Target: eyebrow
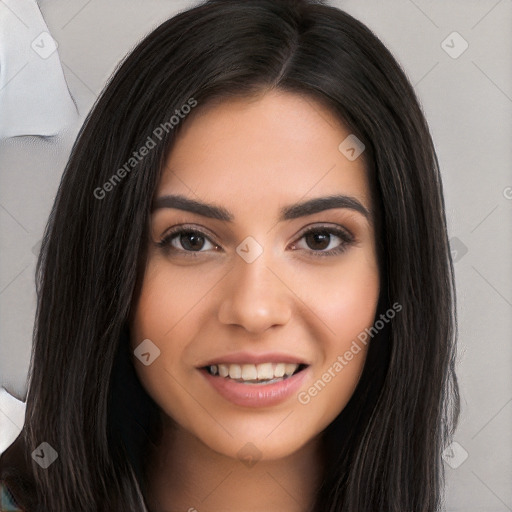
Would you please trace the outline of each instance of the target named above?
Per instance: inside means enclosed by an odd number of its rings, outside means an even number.
[[[371,212],[359,200],[352,196],[342,195],[330,195],[332,196],[314,198],[303,202],[285,206],[280,211],[279,221],[285,221],[299,218],[335,208],[341,208],[353,210],[363,215],[367,220],[371,220]],[[152,206],[152,212],[164,208],[171,208],[178,209],[194,213],[205,217],[229,222],[233,222],[235,217],[231,212],[223,207],[217,205],[200,202],[181,195],[166,195],[160,197],[155,200]]]

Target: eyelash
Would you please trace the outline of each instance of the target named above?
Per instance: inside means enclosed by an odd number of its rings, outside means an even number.
[[[340,238],[342,242],[337,248],[326,251],[322,251],[306,250],[314,257],[326,257],[339,255],[343,253],[355,242],[355,238],[347,231],[342,229],[329,226],[316,226],[316,227],[308,229],[301,234],[299,240],[310,234],[316,233],[334,235]],[[178,235],[186,234],[189,235],[198,235],[206,239],[215,246],[218,247],[204,232],[194,228],[181,225],[174,228],[160,241],[155,244],[167,252],[180,252],[189,257],[199,257],[200,253],[206,251],[190,251],[183,249],[177,249],[171,246],[171,241]]]

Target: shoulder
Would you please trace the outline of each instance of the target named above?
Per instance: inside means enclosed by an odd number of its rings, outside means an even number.
[[[28,512],[35,507],[35,488],[24,440],[22,432],[16,439],[0,456],[0,499],[1,511],[16,511]]]

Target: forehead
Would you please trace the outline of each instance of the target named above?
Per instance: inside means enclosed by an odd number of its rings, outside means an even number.
[[[229,99],[204,109],[199,105],[191,118],[185,120],[166,162],[158,189],[159,195],[173,193],[210,199],[215,203],[232,205],[232,210],[250,207],[253,212],[270,207],[269,201],[280,203],[305,198],[339,193],[356,196],[370,209],[370,197],[363,155],[351,161],[338,147],[352,134],[325,106],[309,97],[283,91],[273,91],[257,97],[242,99]]]

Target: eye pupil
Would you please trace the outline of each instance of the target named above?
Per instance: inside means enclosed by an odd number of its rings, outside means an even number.
[[[308,240],[308,245],[313,249],[321,250],[326,248],[329,244],[330,240],[329,241],[330,233],[328,232],[322,231],[324,232],[317,232],[306,235],[306,239]],[[315,246],[312,247],[309,243],[310,239],[313,239],[313,244],[320,242],[321,247]]]
[[[181,234],[180,238],[180,242],[186,250],[199,250],[203,247],[204,243],[204,237],[201,236],[192,232],[188,232],[190,233],[185,233]],[[183,241],[188,239],[193,240],[191,244],[187,243],[183,243]],[[200,241],[198,244],[198,240]]]

